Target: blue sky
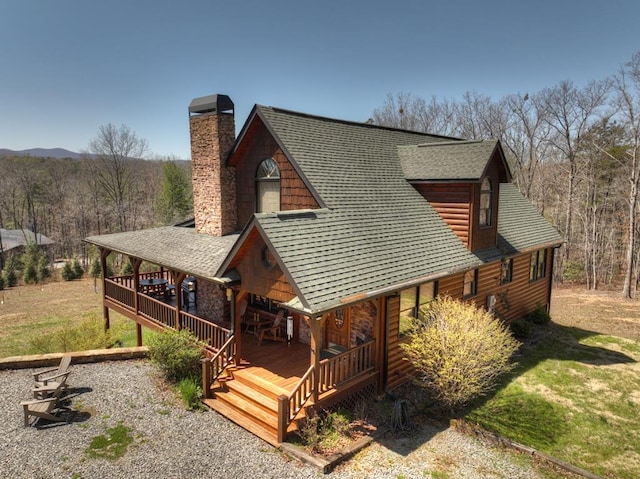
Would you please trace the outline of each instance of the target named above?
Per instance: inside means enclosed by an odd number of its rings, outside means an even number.
[[[85,150],[101,124],[125,124],[148,142],[153,154],[189,158],[188,105],[193,98],[215,93],[228,94],[235,103],[238,130],[255,103],[355,121],[366,121],[389,93],[408,92],[417,96],[459,99],[465,91],[476,91],[497,99],[509,93],[538,91],[568,78],[578,85],[611,75],[640,48],[640,4],[637,0],[581,1],[402,1],[355,0],[291,1],[193,0],[173,1],[0,0],[0,148],[20,149],[60,147],[75,151]]]

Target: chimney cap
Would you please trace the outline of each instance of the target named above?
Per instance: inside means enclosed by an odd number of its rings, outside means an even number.
[[[189,106],[189,114],[224,113],[234,113],[234,104],[229,96],[220,94],[211,95],[197,98],[192,100]]]

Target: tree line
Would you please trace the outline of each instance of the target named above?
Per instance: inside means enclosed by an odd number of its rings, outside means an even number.
[[[434,97],[426,99],[407,93],[389,94],[381,107],[374,110],[371,121],[376,124],[467,139],[498,139],[502,141],[517,187],[556,227],[566,240],[556,257],[555,280],[580,281],[593,290],[604,284],[620,287],[624,297],[631,297],[640,282],[640,220],[639,216],[640,168],[640,50],[608,78],[591,81],[581,87],[568,80],[535,92],[516,92],[495,100],[481,93],[468,91],[458,100]]]
[[[189,162],[170,157],[149,159],[146,140],[140,138],[126,126],[105,125],[100,127],[96,137],[90,141],[88,149],[81,159],[65,159],[30,157],[0,157],[0,229],[27,229],[50,238],[56,242],[49,247],[52,258],[61,259],[79,258],[86,267],[91,261],[92,253],[83,239],[88,236],[173,224],[192,216],[191,170]],[[12,253],[0,251],[5,262]]]

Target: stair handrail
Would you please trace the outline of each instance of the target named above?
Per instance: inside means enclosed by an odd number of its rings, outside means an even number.
[[[315,366],[311,365],[293,389],[289,395],[282,395],[278,397],[278,441],[283,443],[288,427],[307,401],[313,395]]]
[[[235,335],[230,335],[226,342],[222,345],[210,360],[205,358],[202,362],[203,372],[203,390],[206,398],[210,397],[211,386],[233,361],[235,354]]]

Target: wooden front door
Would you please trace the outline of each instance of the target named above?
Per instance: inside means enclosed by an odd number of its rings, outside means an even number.
[[[348,350],[350,343],[350,321],[349,308],[344,308],[330,313],[325,324],[325,333],[326,342],[325,347],[329,347],[331,345],[338,345]]]

